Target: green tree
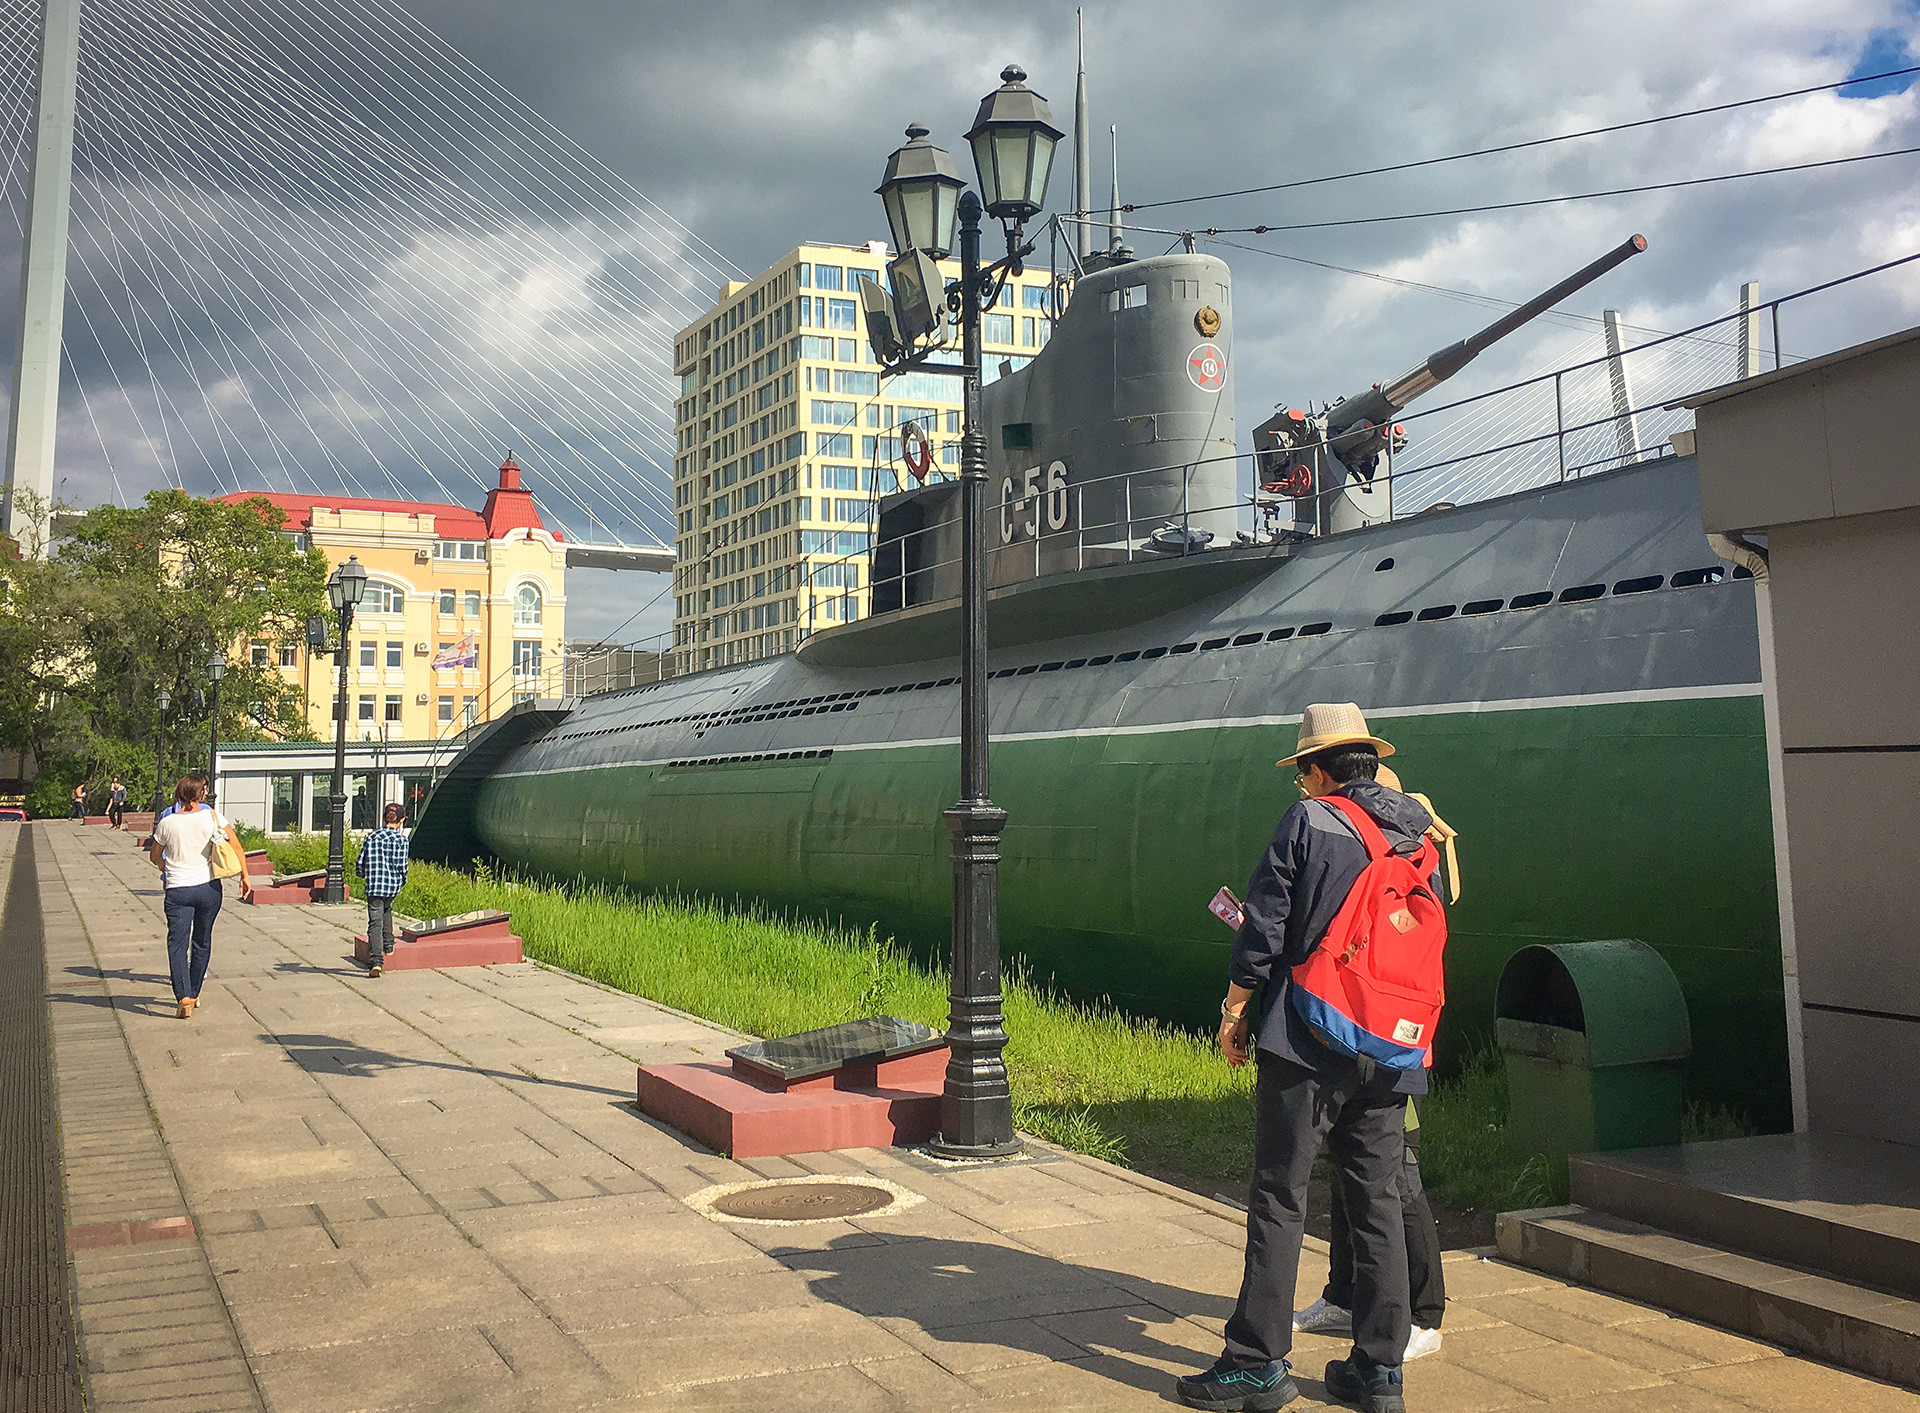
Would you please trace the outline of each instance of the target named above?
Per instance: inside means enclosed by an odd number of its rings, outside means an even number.
[[[212,696],[205,665],[217,650],[229,661],[219,694],[221,740],[312,739],[300,685],[286,681],[275,667],[279,646],[301,640],[307,615],[323,611],[326,563],[319,551],[299,548],[281,531],[285,514],[262,497],[236,504],[202,500],[177,490],[160,490],[135,508],[98,507],[81,516],[50,558],[9,560],[0,571],[7,593],[0,610],[0,656],[26,666],[18,684],[0,684],[0,741],[32,749],[46,774],[103,788],[112,773],[129,782],[135,800],[152,790],[155,688],[165,687],[175,704],[168,718],[168,769],[203,762],[212,725],[194,703]],[[266,665],[253,663],[249,646],[267,644]]]

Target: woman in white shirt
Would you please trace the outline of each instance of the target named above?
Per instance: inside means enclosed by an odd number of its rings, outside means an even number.
[[[244,853],[230,824],[204,801],[206,786],[200,781],[185,776],[177,783],[175,800],[178,807],[154,825],[150,857],[163,871],[170,971],[178,1018],[188,1019],[194,1011],[210,959],[212,928],[225,896],[221,882],[213,878],[209,853],[215,839],[224,835],[238,852]],[[250,881],[244,870],[239,875],[243,897],[251,893]]]

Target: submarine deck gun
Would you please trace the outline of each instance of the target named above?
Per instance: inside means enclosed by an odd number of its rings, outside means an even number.
[[[1406,443],[1405,431],[1391,419],[1411,402],[1461,370],[1487,348],[1648,247],[1645,238],[1637,233],[1603,256],[1476,333],[1439,350],[1399,377],[1327,406],[1319,415],[1285,407],[1254,430],[1256,477],[1261,493],[1319,500],[1315,526],[1322,534],[1351,529],[1389,516],[1391,507],[1391,486],[1371,484],[1383,450],[1400,451]]]

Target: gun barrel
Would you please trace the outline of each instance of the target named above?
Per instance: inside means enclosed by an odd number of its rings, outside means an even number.
[[[1363,421],[1380,425],[1412,401],[1458,372],[1487,348],[1648,247],[1645,238],[1637,233],[1606,254],[1469,337],[1437,351],[1413,369],[1356,397],[1335,405],[1340,431]]]

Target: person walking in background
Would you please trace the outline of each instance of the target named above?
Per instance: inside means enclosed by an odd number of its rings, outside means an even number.
[[[116,775],[111,782],[109,797],[109,817],[111,827],[117,830],[123,828],[123,817],[127,794],[125,785]]]
[[[1178,1380],[1177,1394],[1189,1407],[1270,1413],[1299,1397],[1288,1362],[1308,1181],[1323,1138],[1328,1143],[1351,1221],[1354,1269],[1353,1350],[1324,1370],[1327,1394],[1372,1413],[1404,1413],[1401,1364],[1410,1336],[1408,1274],[1399,1183],[1408,1097],[1427,1090],[1421,1046],[1430,1043],[1431,1014],[1398,1022],[1388,1043],[1335,1011],[1300,979],[1319,984],[1314,964],[1336,923],[1352,925],[1357,884],[1393,873],[1396,859],[1414,860],[1424,894],[1380,921],[1380,930],[1431,939],[1438,884],[1424,875],[1437,862],[1424,834],[1433,821],[1427,809],[1374,779],[1392,745],[1372,735],[1357,704],[1310,704],[1303,715],[1296,751],[1276,764],[1294,767],[1302,800],[1287,809],[1251,881],[1232,952],[1218,1040],[1230,1066],[1256,1056],[1255,1168],[1249,1193],[1244,1281],[1225,1332],[1223,1355],[1205,1372]],[[1389,897],[1358,897],[1366,917]],[[1333,960],[1350,964],[1362,949],[1354,946]]]
[[[171,980],[179,1019],[189,1019],[195,1010],[210,960],[213,927],[224,898],[223,884],[214,877],[210,854],[216,839],[224,838],[243,859],[244,853],[230,824],[204,801],[205,783],[188,775],[177,783],[173,808],[155,824],[150,859],[163,869],[165,914]],[[238,875],[243,897],[251,894],[251,883],[243,868]]]
[[[409,859],[409,840],[401,826],[407,816],[400,803],[389,803],[383,810],[383,827],[370,833],[362,842],[356,867],[364,883],[368,913],[368,952],[370,977],[382,977],[385,956],[393,950],[393,902],[405,884]]]
[[[70,798],[69,820],[75,819],[84,820],[86,816],[86,786],[83,782],[76,785]]]

